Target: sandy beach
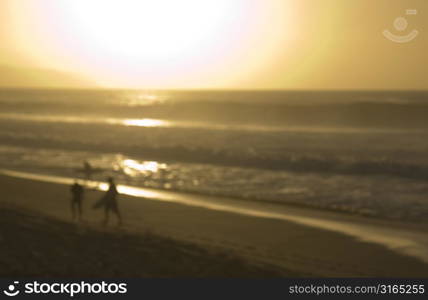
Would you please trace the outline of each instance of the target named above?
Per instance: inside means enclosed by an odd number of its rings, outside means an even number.
[[[300,274],[278,270],[273,267],[251,264],[236,256],[230,255],[224,251],[215,251],[192,244],[158,236],[148,232],[141,234],[133,234],[123,230],[103,229],[94,226],[76,225],[29,211],[4,206],[0,206],[0,222],[1,226],[0,243],[2,244],[0,262],[0,277],[10,278],[35,277],[50,278],[54,277],[65,278],[88,277],[117,278],[177,278],[181,277],[202,278],[220,277],[243,278],[272,278],[280,276],[302,276]]]
[[[332,277],[336,276],[353,277],[428,277],[428,264],[416,255],[406,255],[406,249],[391,249],[381,243],[360,240],[350,234],[336,230],[327,230],[326,226],[317,229],[317,222],[311,225],[261,216],[254,216],[181,204],[121,195],[119,201],[125,223],[119,230],[128,234],[144,236],[147,232],[157,236],[184,242],[216,252],[227,253],[233,257],[240,257],[252,265],[270,266],[280,276],[321,276]],[[1,199],[2,205],[19,210],[28,210],[43,216],[55,218],[59,222],[71,222],[69,206],[70,202],[69,186],[6,176],[0,176],[3,195]],[[346,226],[358,229],[360,227],[348,225],[362,223],[369,228],[376,228],[380,234],[382,229],[395,230],[398,236],[403,235],[399,230],[413,234],[415,240],[423,235],[425,228],[421,225],[403,225],[337,214],[329,212],[319,212],[289,207],[289,212],[305,220],[329,220],[337,222],[344,220],[353,221]],[[88,190],[85,195],[84,208],[84,222],[78,226],[84,228],[90,227],[96,230],[106,230],[100,224],[103,216],[101,211],[90,209],[91,205],[102,195],[100,191]],[[113,223],[106,229],[117,230]],[[3,240],[5,246],[7,250],[7,241]]]

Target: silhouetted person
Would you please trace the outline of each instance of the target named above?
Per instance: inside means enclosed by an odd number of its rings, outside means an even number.
[[[83,198],[84,190],[83,186],[81,185],[76,181],[75,182],[71,187],[71,195],[72,193],[71,205],[72,217],[74,221],[76,218],[81,221],[82,215],[82,202]]]
[[[118,225],[121,225],[122,221],[120,213],[118,207],[117,198],[118,192],[116,186],[112,177],[108,178],[109,187],[104,197],[104,203],[105,214],[104,223],[106,226],[107,222],[108,224],[110,211],[116,214],[118,221]]]
[[[93,169],[89,162],[87,161],[85,161],[83,165],[83,172],[85,176],[85,177],[87,180],[91,179],[92,173],[93,173]]]

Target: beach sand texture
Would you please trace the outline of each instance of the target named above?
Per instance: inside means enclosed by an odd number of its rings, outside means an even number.
[[[198,245],[203,248],[226,252],[233,256],[238,256],[255,265],[269,265],[281,270],[278,276],[297,275],[309,276],[346,277],[426,277],[428,273],[428,265],[421,259],[402,254],[379,244],[357,240],[356,238],[346,234],[304,225],[289,221],[263,217],[250,216],[241,214],[161,201],[153,201],[146,199],[121,195],[119,201],[126,224],[119,231],[144,236],[148,231],[152,234]],[[2,204],[20,209],[28,209],[45,216],[53,217],[62,221],[70,221],[69,200],[69,186],[4,176],[0,176],[0,181],[2,188]],[[84,223],[78,225],[78,228],[94,227],[98,230],[104,230],[101,225],[102,211],[90,209],[91,205],[101,196],[101,192],[90,190],[86,192],[84,203]],[[423,233],[423,228],[413,228],[409,226],[408,230],[416,234]],[[334,219],[335,214],[324,213],[324,218]],[[315,212],[307,211],[307,217],[311,215],[316,220]],[[386,226],[389,224],[377,224],[372,220],[373,226]],[[7,241],[3,239],[4,249],[7,249]],[[117,230],[112,223],[109,228]],[[295,209],[294,213],[300,211]]]

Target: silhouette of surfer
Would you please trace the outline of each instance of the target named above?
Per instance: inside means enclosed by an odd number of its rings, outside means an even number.
[[[72,193],[71,203],[72,219],[75,220],[76,218],[80,221],[82,218],[82,205],[84,190],[83,186],[78,183],[77,179],[71,187],[71,195]]]
[[[109,177],[108,179],[109,187],[105,194],[103,196],[99,201],[94,204],[93,208],[95,209],[103,206],[104,208],[104,215],[105,213],[103,224],[107,225],[109,220],[110,212],[112,212],[117,215],[116,216],[118,221],[118,225],[122,225],[122,220],[120,212],[118,207],[117,198],[118,192],[113,178]]]
[[[85,176],[85,177],[87,180],[91,179],[92,175],[94,171],[92,167],[88,161],[84,161],[83,168],[83,172]]]

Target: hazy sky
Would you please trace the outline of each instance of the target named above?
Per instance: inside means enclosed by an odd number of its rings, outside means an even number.
[[[233,88],[246,89],[263,88],[286,89],[428,89],[428,0],[173,0],[0,0],[0,64],[21,67],[51,69],[74,73],[106,87],[159,88]],[[385,38],[382,33],[386,29],[396,36],[410,36],[415,29],[419,32],[415,39],[406,43],[396,43]],[[406,14],[406,9],[416,9],[418,14]]]

